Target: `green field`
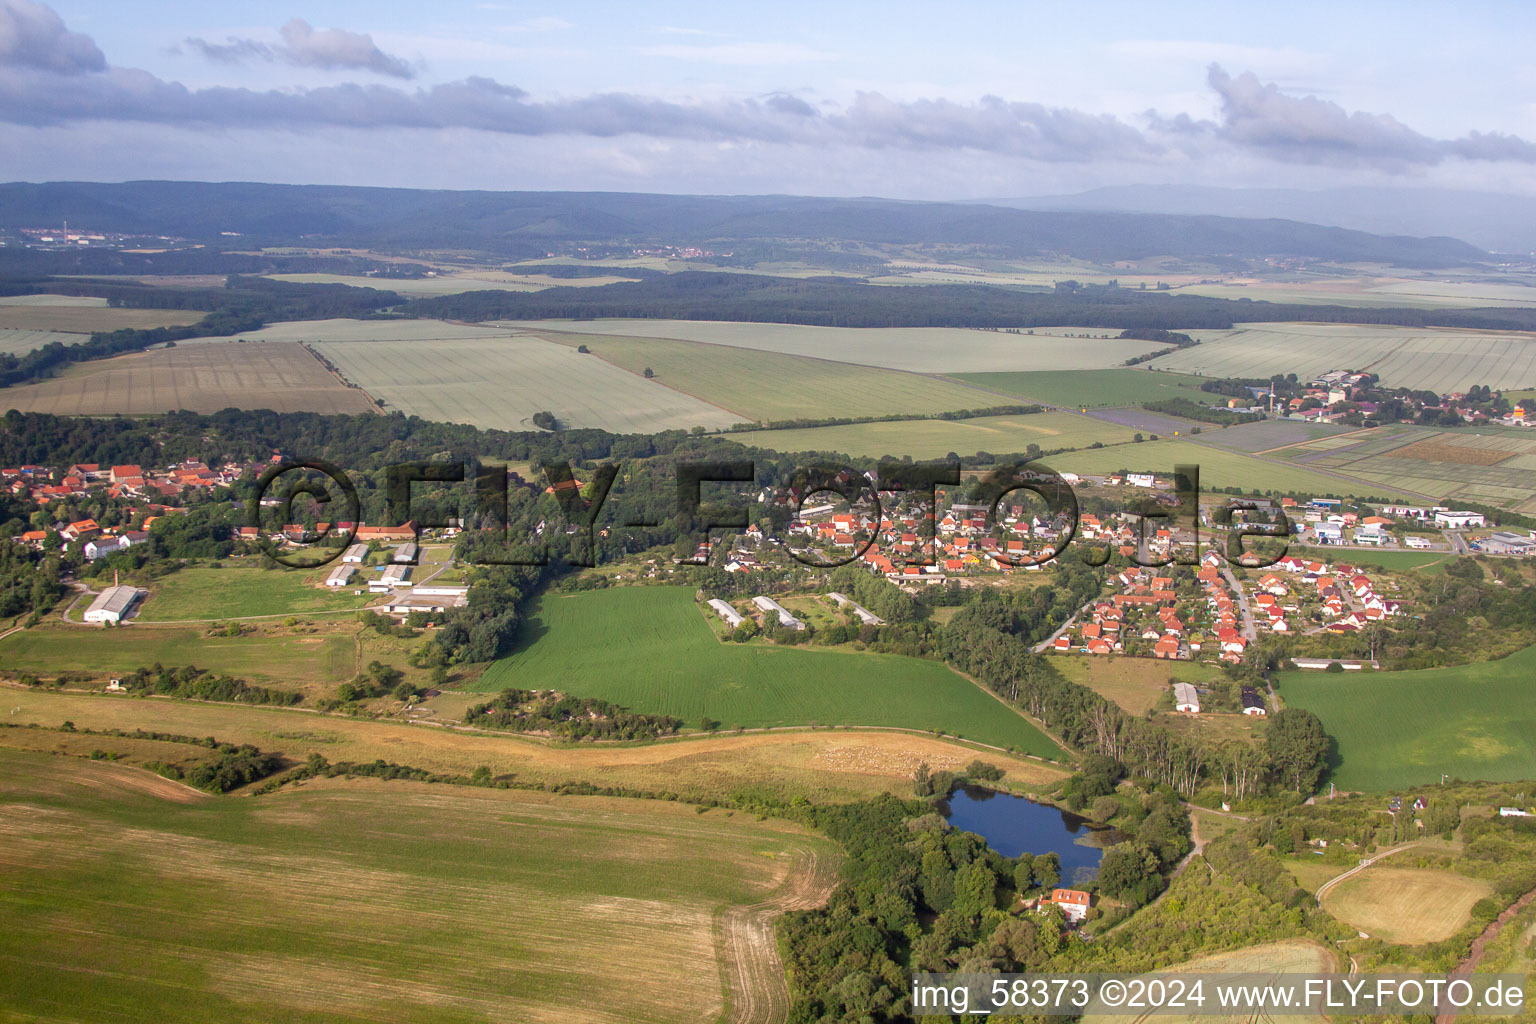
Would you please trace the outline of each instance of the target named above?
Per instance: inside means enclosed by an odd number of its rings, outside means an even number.
[[[742,420],[760,421],[813,418],[874,416],[901,413],[922,414],[1016,404],[1011,398],[919,374],[743,348],[664,339],[599,336],[541,331],[548,339],[573,347],[585,343],[595,356],[637,375],[651,367],[658,382],[739,414]]]
[[[89,339],[77,334],[45,330],[19,329],[0,329],[0,355],[22,356],[29,352],[55,342],[67,345],[79,344]]]
[[[1045,757],[1060,758],[1063,752],[1038,730],[988,694],[939,663],[894,655],[727,644],[717,641],[686,587],[634,587],[610,589],[568,596],[545,595],[534,608],[518,651],[492,664],[475,686],[481,690],[552,688],[611,701],[640,712],[673,714],[695,728],[706,715],[732,727],[847,724],[941,730],[995,746],[1013,747]]]
[[[961,420],[908,420],[813,428],[747,432],[730,435],[731,439],[783,452],[810,451],[833,451],[860,457],[898,456],[909,455],[916,459],[938,459],[952,451],[963,456],[982,451],[994,453],[1024,452],[1032,442],[1044,450],[1085,448],[1096,442],[1112,445],[1130,441],[1135,432],[1131,428],[1071,413],[1049,412],[1029,415],[986,417]],[[1064,456],[1053,468],[1069,470]]]
[[[1261,491],[1273,490],[1302,493],[1349,495],[1390,499],[1423,500],[1403,493],[1387,483],[1367,481],[1310,471],[1302,467],[1222,449],[1193,441],[1161,440],[1089,451],[1075,451],[1049,460],[1050,467],[1060,472],[1099,475],[1123,470],[1171,473],[1175,464],[1197,464],[1200,468],[1202,489],[1232,486]]]
[[[1446,393],[1481,384],[1501,389],[1536,385],[1536,334],[1529,333],[1313,323],[1247,323],[1225,332],[1197,331],[1202,343],[1156,359],[1151,364],[1159,369],[1216,377],[1268,377],[1276,373],[1296,373],[1304,380],[1333,369],[1370,369],[1387,387],[1408,387]]]
[[[1442,774],[1468,780],[1516,780],[1536,777],[1536,707],[1531,682],[1536,673],[1536,646],[1498,661],[1419,671],[1331,673],[1293,670],[1279,674],[1279,691],[1285,703],[1313,711],[1338,743],[1340,761],[1331,781],[1346,789],[1381,790],[1438,782]]]
[[[1225,397],[1200,391],[1201,378],[1163,372],[1156,373],[1142,369],[1120,368],[1116,369],[953,374],[956,379],[1023,399],[1056,405],[1089,408],[1097,406],[1127,406],[1182,397],[1203,404],[1212,404]]]
[[[487,429],[530,430],[534,414],[547,409],[566,427],[598,427],[621,434],[698,427],[717,428],[743,421],[743,417],[559,344],[501,329],[444,326],[446,338],[396,337],[384,330],[374,339],[316,342],[315,348],[350,380],[386,403],[386,407],[434,420],[464,423]]]
[[[14,1020],[348,1022],[592,1021],[695,1022],[719,1017],[746,913],[731,908],[782,900],[781,890],[803,884],[813,897],[834,880],[838,854],[831,844],[788,825],[661,802],[375,782],[325,783],[254,799],[202,798],[142,771],[70,758],[0,750],[0,817],[9,823],[0,850],[0,957],[5,963],[4,1016]]]
[[[126,627],[67,626],[52,621],[0,639],[0,664],[7,673],[29,672],[49,680],[63,671],[85,671],[95,678],[124,673],[159,662],[168,666],[191,665],[255,682],[280,685],[340,683],[356,672],[352,633],[333,629],[310,635],[262,634],[233,637],[210,637],[202,626],[131,625]]]
[[[661,338],[714,344],[925,373],[975,373],[1005,371],[1095,369],[1122,366],[1126,359],[1165,347],[1153,342],[1066,338],[1046,333],[1049,327],[1033,335],[955,328],[847,328],[761,323],[635,319],[598,319],[587,321],[556,320],[517,322],[508,326],[628,337]],[[1118,333],[1090,328],[1094,334]]]
[[[257,567],[186,568],[155,581],[136,619],[143,622],[220,619],[309,613],[362,607],[368,599],[354,596],[351,587],[336,590],[314,586],[335,566],[329,565],[314,572],[280,569],[265,570]]]
[[[1435,574],[1443,571],[1444,565],[1453,556],[1448,550],[1434,551],[1315,548],[1294,546],[1289,549],[1290,553],[1298,557],[1394,571],[1417,570],[1426,575]]]

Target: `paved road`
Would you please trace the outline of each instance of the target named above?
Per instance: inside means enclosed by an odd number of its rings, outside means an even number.
[[[1089,612],[1097,601],[1091,600],[1070,617],[1055,631],[1047,638],[1032,648],[1032,653],[1040,653],[1048,650],[1057,638],[1067,631],[1076,623],[1078,615]]]
[[[1240,612],[1240,631],[1243,637],[1251,642],[1257,640],[1257,630],[1250,608],[1246,592],[1232,571],[1230,564],[1223,560],[1222,565],[1222,571],[1236,598]]]

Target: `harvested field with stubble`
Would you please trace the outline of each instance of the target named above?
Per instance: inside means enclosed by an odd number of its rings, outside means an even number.
[[[378,411],[364,391],[345,386],[300,344],[243,343],[228,342],[180,345],[78,364],[59,377],[0,391],[0,407],[59,415],[144,415],[179,410],[212,413],[225,408],[268,409],[279,412],[307,411],[330,414],[352,414]]]
[[[1371,867],[1329,889],[1322,899],[1323,909],[1348,925],[1389,942],[1414,945],[1448,939],[1468,923],[1472,906],[1494,891],[1490,883],[1446,871],[1377,865]]]
[[[33,331],[66,332],[76,334],[75,342],[86,340],[78,335],[129,329],[145,329],[196,324],[206,316],[205,312],[197,310],[118,308],[92,305],[82,306],[55,304],[0,305],[0,328]]]
[[[6,960],[6,1012],[28,1018],[69,1019],[464,1022],[469,1020],[690,1022],[714,1018],[749,995],[773,1005],[774,949],[756,946],[732,921],[769,920],[780,906],[819,902],[831,886],[840,856],[832,844],[793,825],[671,803],[360,780],[327,780],[256,799],[224,798],[177,805],[121,784],[123,769],[76,760],[0,750],[0,869],[9,880],[0,894],[0,955]],[[727,980],[734,975],[752,985],[745,995]]]
[[[1043,450],[1085,449],[1095,444],[1118,445],[1132,440],[1134,429],[1069,412],[1045,412],[1025,415],[980,417],[960,420],[905,420],[822,427],[745,432],[729,435],[732,440],[781,452],[832,451],[860,457],[911,456],[915,459],[941,459],[951,451],[964,456],[983,451],[995,454],[1025,452],[1031,443]],[[1072,469],[1061,456],[1059,469]]]
[[[20,356],[54,343],[68,346],[85,342],[87,338],[77,334],[35,329],[0,329],[0,355]],[[0,316],[5,311],[0,310]]]
[[[576,781],[721,799],[742,792],[804,797],[820,802],[845,802],[887,792],[907,797],[917,762],[926,761],[935,768],[962,767],[979,757],[1004,769],[1003,785],[1019,793],[1046,789],[1069,774],[1064,768],[920,734],[838,729],[729,733],[636,746],[586,745],[559,748],[522,736],[443,728],[462,719],[464,706],[486,695],[451,692],[426,702],[419,724],[319,715],[303,710],[27,690],[6,691],[6,709],[18,708],[8,722],[56,727],[66,719],[88,729],[144,729],[248,743],[298,762],[317,752],[332,762],[385,760],[443,773],[467,775],[482,763],[498,774],[515,774],[517,779],[554,785]]]

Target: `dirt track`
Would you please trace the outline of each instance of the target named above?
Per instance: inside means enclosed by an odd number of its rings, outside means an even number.
[[[769,899],[754,905],[725,908],[715,919],[715,939],[722,966],[729,1009],[725,1019],[735,1024],[777,1024],[787,1019],[790,1003],[784,967],[778,952],[775,934],[775,920],[787,911],[808,909],[823,905],[837,882],[836,858],[824,857],[808,846],[796,851],[796,863],[782,885]]]

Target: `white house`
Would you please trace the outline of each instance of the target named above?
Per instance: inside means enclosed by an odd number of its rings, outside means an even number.
[[[1485,525],[1485,518],[1484,514],[1467,511],[1445,510],[1437,510],[1434,514],[1434,521],[1435,525],[1454,529]]]
[[[1076,923],[1081,922],[1086,916],[1090,906],[1091,897],[1089,893],[1079,890],[1056,888],[1048,899],[1042,898],[1041,907],[1053,905],[1058,907],[1062,910],[1069,922]]]
[[[1431,546],[1431,540],[1420,536],[1407,536],[1404,542],[1407,547],[1414,549],[1429,549]]]

